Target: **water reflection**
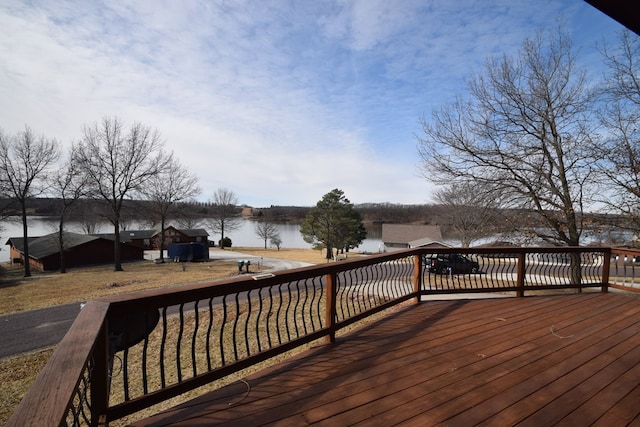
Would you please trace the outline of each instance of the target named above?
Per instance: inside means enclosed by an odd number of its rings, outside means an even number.
[[[255,221],[243,220],[239,229],[224,234],[231,239],[234,247],[264,247],[264,241],[255,232]],[[277,224],[282,242],[281,248],[311,248],[311,245],[304,241],[299,231],[299,224],[283,223]],[[0,225],[0,237],[2,241],[0,248],[0,262],[9,262],[9,245],[4,245],[10,237],[22,237],[22,224],[18,221],[3,221]],[[57,231],[57,219],[49,217],[28,217],[29,236],[35,237],[53,233]],[[377,253],[381,246],[381,224],[367,226],[368,237],[357,250]],[[96,233],[109,233],[113,232],[113,227],[109,222],[105,221],[98,225]],[[69,222],[66,227],[67,231],[84,233],[80,223]],[[142,229],[137,224],[128,223],[125,228],[129,230]],[[218,242],[220,235],[212,235],[209,239]],[[271,242],[267,242],[268,248]]]

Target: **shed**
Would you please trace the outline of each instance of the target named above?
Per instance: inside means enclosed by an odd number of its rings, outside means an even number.
[[[66,254],[65,261],[67,267],[72,267],[96,264],[104,264],[114,262],[113,238],[102,237],[68,232],[64,232],[63,239]],[[60,268],[60,240],[57,232],[48,235],[36,237],[29,237],[29,261],[32,267],[43,271],[56,270]],[[10,237],[6,243],[10,248],[10,255],[12,260],[18,260],[24,263],[24,239],[20,237]],[[126,243],[121,243],[121,261],[127,261],[144,260],[144,250]]]
[[[418,242],[422,241],[439,242],[442,240],[442,234],[439,226],[431,225],[392,224],[382,224],[382,240],[386,251],[403,249],[412,247],[410,242]]]
[[[452,246],[440,241],[429,238],[423,238],[408,242],[408,247],[411,248],[425,247],[442,248],[448,248]]]
[[[167,250],[167,255],[169,259],[182,262],[189,261],[205,261],[209,260],[209,245],[203,242],[199,243],[190,242],[192,243],[179,243],[170,245]]]

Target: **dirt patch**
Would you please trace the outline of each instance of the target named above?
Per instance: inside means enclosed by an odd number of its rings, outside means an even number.
[[[282,259],[303,262],[313,264],[319,264],[333,261],[326,259],[326,251],[322,250],[306,249],[282,249],[270,248],[266,249],[256,248],[250,248],[238,247],[240,248],[225,249],[225,251],[234,251],[258,257]],[[350,252],[347,256],[347,258],[358,257],[363,255],[357,252]],[[213,257],[215,252],[211,251]],[[340,256],[344,259],[344,254]]]
[[[109,285],[106,287],[101,289],[115,288],[124,287],[136,284],[145,283],[149,281],[141,280],[129,280],[131,281],[119,282],[114,282]]]

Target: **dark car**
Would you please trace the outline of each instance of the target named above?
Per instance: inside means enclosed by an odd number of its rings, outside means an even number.
[[[463,255],[459,254],[441,254],[430,259],[429,271],[433,273],[445,274],[457,274],[472,273],[474,274],[479,272],[479,263],[470,259]]]

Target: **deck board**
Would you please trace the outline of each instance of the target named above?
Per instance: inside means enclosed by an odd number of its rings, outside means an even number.
[[[620,294],[585,293],[581,294],[511,298],[431,301],[409,306],[341,338],[334,344],[321,345],[294,358],[231,385],[139,422],[135,426],[223,425],[234,426],[267,425],[477,425],[605,425],[609,426],[636,423],[640,420],[640,297]]]

